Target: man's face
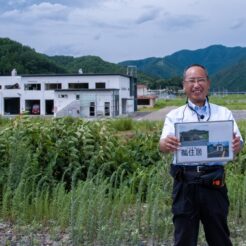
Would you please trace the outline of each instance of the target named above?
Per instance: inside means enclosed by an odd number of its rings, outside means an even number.
[[[203,106],[210,87],[210,82],[207,78],[207,76],[205,72],[202,68],[197,66],[194,66],[189,68],[186,72],[185,77],[183,83],[183,88],[187,96],[195,105],[199,106]]]

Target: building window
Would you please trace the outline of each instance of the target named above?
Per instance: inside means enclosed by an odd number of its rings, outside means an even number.
[[[105,102],[104,104],[104,108],[105,116],[110,116],[110,102]]]
[[[130,96],[136,96],[136,95],[137,91],[136,93],[137,87],[137,79],[132,77],[130,77]]]
[[[96,89],[102,89],[106,88],[106,86],[105,82],[96,82],[96,87],[95,85]]]
[[[16,84],[9,85],[5,85],[5,89],[20,89],[20,87],[18,83],[14,83]]]
[[[95,102],[90,102],[90,106],[89,113],[90,116],[95,116]]]
[[[137,104],[140,105],[150,105],[150,99],[137,99]]]
[[[60,83],[46,83],[45,86],[45,90],[55,90],[62,89],[62,84]]]
[[[68,85],[69,89],[88,89],[89,87],[89,83],[69,83]]]
[[[68,98],[68,95],[66,94],[58,94],[58,98]]]
[[[76,100],[80,100],[80,95],[76,95]]]
[[[41,84],[25,84],[24,86],[24,90],[41,90]]]
[[[2,85],[0,85],[0,89],[2,89]]]

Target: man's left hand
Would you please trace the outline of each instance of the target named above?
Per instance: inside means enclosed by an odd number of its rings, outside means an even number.
[[[232,145],[233,149],[233,152],[235,155],[240,152],[241,148],[241,144],[240,137],[238,136],[236,136],[235,132],[233,135],[233,139],[232,143],[233,147]]]

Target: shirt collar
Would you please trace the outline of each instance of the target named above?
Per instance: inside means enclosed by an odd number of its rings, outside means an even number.
[[[188,102],[189,106],[197,112],[207,113],[208,106],[208,102],[206,98],[206,100],[204,106],[200,107],[196,105],[193,103],[188,99]]]

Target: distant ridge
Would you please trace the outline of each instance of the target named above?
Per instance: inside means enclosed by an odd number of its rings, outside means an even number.
[[[0,38],[0,75],[9,75],[11,70],[16,67],[18,74],[38,74],[71,73],[77,73],[81,67],[85,73],[120,73],[126,70],[125,68],[119,65],[103,61],[100,57],[92,56],[87,56],[76,58],[69,56],[49,56],[39,53],[27,46],[23,46],[23,45],[17,42],[11,40],[7,38]]]
[[[8,38],[0,38],[0,75],[9,75],[13,68],[16,68],[18,74],[55,74],[59,73],[61,74],[74,73],[78,73],[78,69],[82,69],[83,73],[117,73],[126,74],[126,68],[123,66],[105,61],[97,56],[84,56],[76,58],[69,56],[49,56],[37,52],[33,49],[27,46],[21,44]],[[148,76],[141,72],[137,73],[142,82],[152,81],[154,79],[150,76]]]
[[[212,80],[212,90],[246,91],[246,48],[242,47],[228,47],[221,45],[213,45],[205,48],[194,50],[181,50],[176,52],[171,55],[162,58],[150,57],[145,59],[125,61],[116,64],[105,61],[97,56],[84,56],[76,58],[71,56],[49,56],[37,52],[33,49],[27,46],[21,44],[8,38],[0,38],[0,75],[9,75],[13,68],[17,69],[18,74],[46,74],[69,73],[77,73],[80,68],[85,73],[126,73],[126,66],[133,65],[137,67],[138,71],[138,82],[145,83],[152,89],[161,88],[181,88],[182,74],[185,67],[193,63],[200,63],[207,67]]]
[[[156,76],[164,77],[169,78],[173,76],[180,76],[185,68],[186,67],[191,64],[198,63],[206,66],[210,74],[214,74],[220,70],[235,64],[243,58],[246,58],[246,48],[239,47],[229,48],[222,45],[213,45],[206,48],[192,51],[190,50],[183,50],[176,52],[171,55],[161,58],[155,58],[153,57],[140,60],[126,61],[118,63],[125,66],[132,64],[138,66],[138,69]]]
[[[56,64],[45,55],[38,53],[33,49],[27,46],[25,46],[17,42],[11,40],[7,38],[0,38],[0,75],[9,75],[13,68],[16,68],[18,73],[25,74],[35,74],[48,73],[46,74],[54,73],[52,74],[59,73],[65,73],[66,69]]]
[[[213,80],[212,87],[214,89],[227,89],[231,91],[235,91],[239,89],[246,91],[246,48],[242,47],[226,47],[222,45],[213,45],[206,48],[194,50],[195,51],[187,50],[183,50],[176,52],[171,55],[161,58],[155,58],[153,57],[140,60],[126,61],[118,63],[125,66],[129,65],[133,65],[137,66],[138,70],[142,71],[153,76],[167,79],[176,76],[181,78],[184,68],[191,64],[198,63],[204,65],[208,70],[212,80]]]

